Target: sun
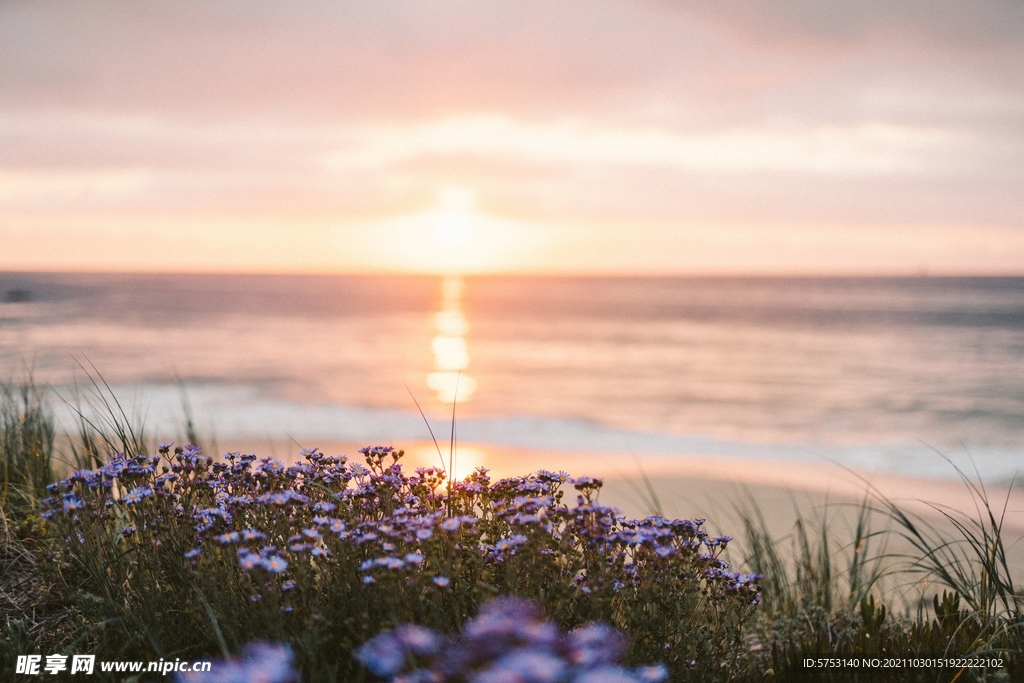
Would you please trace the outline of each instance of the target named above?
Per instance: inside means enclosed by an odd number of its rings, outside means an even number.
[[[438,219],[435,226],[436,237],[445,245],[449,247],[455,247],[459,246],[465,242],[469,234],[470,226],[468,217],[461,213],[453,212],[447,212],[442,214]]]
[[[466,188],[450,186],[446,186],[439,189],[438,198],[440,213],[435,224],[435,233],[439,241],[447,247],[456,247],[464,244],[470,233],[470,222],[469,215],[473,212],[476,202],[475,192]]]

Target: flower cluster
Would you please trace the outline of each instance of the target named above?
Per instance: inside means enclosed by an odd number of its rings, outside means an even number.
[[[499,598],[484,606],[478,616],[467,622],[459,636],[446,638],[425,627],[408,624],[380,634],[357,650],[356,656],[374,675],[395,683],[442,683],[460,681],[481,683],[661,683],[669,672],[661,665],[626,668],[618,663],[626,648],[626,638],[617,631],[601,623],[591,623],[566,633],[539,618],[539,609],[532,603],[514,598]]]
[[[406,473],[398,462],[403,453],[384,446],[361,450],[365,464],[307,449],[294,464],[231,452],[216,461],[193,446],[160,445],[157,456],[117,454],[97,470],[80,470],[52,486],[44,514],[99,582],[122,576],[104,592],[136,591],[118,598],[121,604],[159,605],[168,602],[143,592],[175,585],[167,576],[188,576],[192,590],[173,619],[191,615],[200,630],[217,637],[211,619],[238,625],[237,642],[280,637],[281,633],[312,632],[342,655],[398,619],[452,631],[497,593],[534,599],[565,627],[602,620],[631,634],[631,661],[664,661],[672,668],[692,669],[737,650],[739,627],[759,600],[759,576],[737,573],[720,556],[730,539],[706,534],[702,519],[672,520],[657,516],[633,521],[597,501],[601,480],[546,471],[493,482],[483,468],[461,481],[448,481],[444,472],[430,467]]]

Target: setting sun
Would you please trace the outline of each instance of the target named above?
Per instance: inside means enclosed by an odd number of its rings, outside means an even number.
[[[435,232],[439,241],[447,247],[458,247],[465,243],[470,233],[470,219],[468,214],[474,210],[477,202],[475,193],[467,188],[450,186],[445,186],[438,191],[438,202],[441,214],[437,219],[435,225]]]
[[[464,244],[469,234],[470,228],[469,220],[466,216],[459,213],[444,213],[438,219],[436,225],[436,234],[438,239],[447,246],[452,247],[456,247]]]

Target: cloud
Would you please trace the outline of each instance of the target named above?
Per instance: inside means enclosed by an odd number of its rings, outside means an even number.
[[[1024,88],[1020,72],[1024,11],[1019,3],[985,0],[969,4],[907,0],[840,5],[808,2],[761,3],[750,0],[726,0],[720,3],[603,1],[521,2],[420,1],[391,3],[310,1],[281,4],[265,1],[112,3],[82,0],[73,4],[7,3],[0,6],[0,79],[5,85],[7,107],[176,112],[182,116],[352,120],[414,120],[474,110],[544,118],[571,116],[693,126],[752,117],[845,117],[858,89],[882,81],[901,87],[909,99],[935,91],[951,96],[965,86],[989,94],[1011,91],[1019,104]]]
[[[569,225],[578,220],[605,231],[625,230],[629,220],[670,233],[674,226],[741,224],[757,234],[778,233],[793,225],[819,224],[836,233],[877,225],[943,226],[968,244],[969,229],[1019,230],[1024,226],[1024,71],[1024,4],[998,0],[958,3],[943,0],[877,0],[841,5],[804,0],[699,2],[695,0],[497,0],[333,1],[195,0],[36,2],[9,0],[0,4],[0,183],[0,217],[6,224],[86,225],[95,233],[128,217],[162,227],[194,220],[231,232],[245,219],[293,221],[295,225],[362,224],[425,212],[445,184],[473,189],[482,213],[537,225]]]
[[[573,121],[544,125],[518,121],[505,116],[482,115],[453,118],[402,127],[390,126],[368,127],[358,133],[359,141],[348,149],[329,155],[327,164],[342,168],[376,168],[401,163],[423,156],[475,155],[498,160],[506,158],[534,164],[651,166],[710,172],[812,172],[829,174],[898,173],[904,172],[926,174],[937,171],[928,158],[937,151],[957,150],[964,144],[966,135],[956,130],[905,127],[871,122],[853,126],[819,126],[809,130],[733,129],[711,133],[685,135],[651,128],[635,129],[594,127]]]
[[[120,202],[144,191],[149,183],[147,174],[140,172],[15,172],[0,170],[0,209],[9,207],[22,208],[43,205],[49,209],[69,204],[81,205],[85,203],[92,205]]]

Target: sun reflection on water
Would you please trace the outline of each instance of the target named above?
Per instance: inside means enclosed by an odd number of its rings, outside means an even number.
[[[470,358],[465,337],[468,331],[468,323],[462,310],[464,283],[462,277],[447,277],[442,281],[440,310],[434,315],[435,334],[431,346],[434,358],[433,371],[427,377],[427,386],[435,392],[437,400],[442,403],[466,402],[476,390],[476,381],[465,372],[469,366]]]

